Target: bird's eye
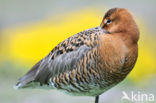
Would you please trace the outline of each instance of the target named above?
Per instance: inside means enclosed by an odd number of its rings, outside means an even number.
[[[107,21],[107,24],[113,23],[112,22],[109,18]]]

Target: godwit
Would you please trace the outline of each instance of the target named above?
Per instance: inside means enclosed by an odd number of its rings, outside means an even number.
[[[34,65],[30,71],[21,78],[19,80],[15,88],[25,88],[30,87],[34,88],[41,87],[47,87],[51,89],[57,89],[68,92],[73,95],[96,96],[95,103],[98,103],[99,95],[100,95],[120,82],[125,78],[135,65],[137,59],[138,53],[138,47],[137,43],[139,38],[139,30],[137,25],[131,13],[127,9],[123,8],[114,8],[107,11],[102,21],[100,26],[86,30],[76,34],[65,40],[59,44],[44,58],[35,65]]]

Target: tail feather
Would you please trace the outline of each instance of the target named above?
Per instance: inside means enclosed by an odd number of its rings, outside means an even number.
[[[40,85],[47,82],[48,76],[49,78],[50,73],[48,65],[47,59],[44,59],[42,60],[32,67],[32,69],[26,73],[23,77],[21,77],[15,87],[15,89],[24,88],[29,87],[32,82],[40,83]]]

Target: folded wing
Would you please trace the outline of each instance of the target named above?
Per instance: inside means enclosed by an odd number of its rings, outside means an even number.
[[[17,82],[16,88],[23,88],[28,87],[29,84],[33,82],[39,83],[40,85],[47,84],[50,78],[55,76],[59,74],[67,71],[71,71],[76,65],[85,55],[88,51],[90,51],[98,45],[98,36],[103,34],[106,32],[104,31],[99,30],[99,28],[94,28],[92,29],[91,29],[84,31],[72,36],[56,46],[50,53],[50,54],[43,59],[34,66],[33,65],[32,69],[21,78],[20,77],[18,84]]]

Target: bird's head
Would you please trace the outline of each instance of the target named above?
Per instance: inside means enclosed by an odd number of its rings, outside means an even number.
[[[137,25],[132,15],[127,9],[123,8],[113,8],[109,10],[108,10],[105,15],[102,21],[100,26],[111,34],[123,34],[128,36],[132,38],[130,39],[133,39],[133,42],[137,42],[139,38],[139,30]]]

